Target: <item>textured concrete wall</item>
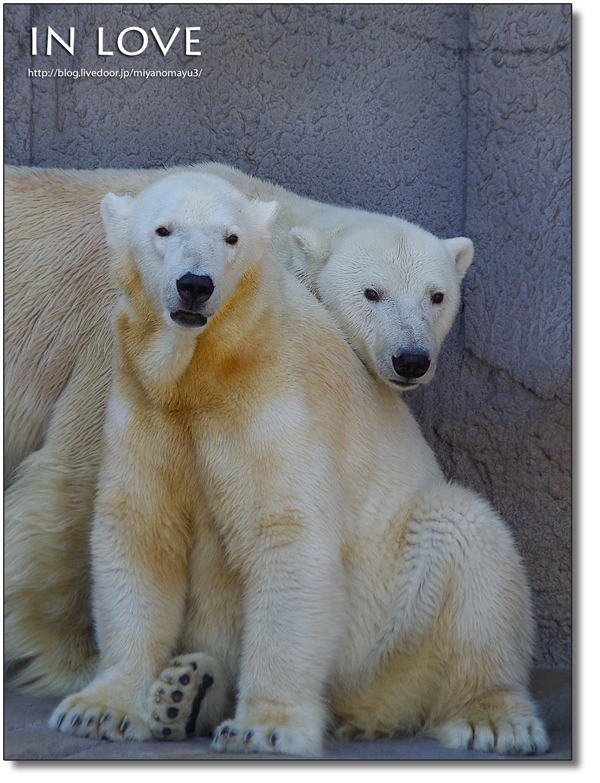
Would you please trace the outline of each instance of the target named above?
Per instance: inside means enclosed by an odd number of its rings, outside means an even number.
[[[551,664],[568,663],[570,654],[569,578],[569,88],[569,6],[481,5],[62,5],[5,6],[5,161],[47,167],[148,167],[218,159],[319,200],[400,215],[444,237],[471,235],[478,253],[465,283],[465,307],[451,335],[435,382],[409,399],[447,473],[488,496],[512,526],[531,573],[540,627],[538,660]],[[117,33],[127,26],[156,27],[165,41],[174,27],[200,26],[201,58],[185,57],[180,37],[165,58],[152,41],[143,56],[97,57],[97,28],[101,26],[114,52]],[[197,79],[149,78],[41,78],[28,76],[28,68],[96,68],[203,68]],[[57,49],[51,57],[30,55],[30,27],[38,26],[42,48],[47,24],[65,38],[71,25],[77,28],[75,57]]]

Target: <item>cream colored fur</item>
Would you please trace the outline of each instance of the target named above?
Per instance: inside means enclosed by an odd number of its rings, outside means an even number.
[[[117,359],[104,434],[105,441],[92,537],[95,618],[101,654],[98,675],[90,685],[61,702],[50,724],[72,734],[145,740],[158,732],[161,714],[152,712],[180,666],[195,663],[219,682],[221,698],[209,698],[218,750],[320,755],[328,723],[343,736],[375,736],[423,730],[451,746],[519,753],[544,752],[549,742],[527,690],[532,628],[528,591],[521,563],[507,529],[487,503],[465,489],[447,484],[406,405],[384,382],[372,379],[324,308],[291,275],[265,255],[275,205],[249,201],[217,178],[189,173],[160,181],[133,200],[109,195],[103,203],[108,240],[114,254],[114,273],[123,292],[116,316]],[[174,279],[184,270],[214,277],[216,301],[205,306],[212,313],[205,327],[183,327],[172,321]],[[185,655],[160,675],[174,650]],[[240,239],[233,249],[223,239],[233,231]],[[170,226],[171,236],[156,237],[158,226]],[[235,714],[231,715],[229,694],[236,692]]]
[[[133,194],[169,173],[165,170],[146,171],[126,170],[68,171],[7,167],[5,171],[5,455],[5,595],[6,613],[5,659],[12,666],[23,665],[14,681],[32,692],[63,695],[90,678],[97,658],[91,630],[87,540],[98,470],[101,426],[107,399],[113,350],[111,316],[117,293],[108,271],[108,256],[99,214],[99,202],[108,191]],[[400,219],[317,203],[218,163],[185,168],[211,173],[229,181],[249,197],[263,200],[276,199],[281,206],[270,240],[271,255],[293,272],[322,299],[354,348],[375,376],[385,378],[391,374],[390,356],[404,346],[428,349],[432,361],[428,372],[415,383],[427,382],[434,375],[437,355],[459,307],[459,283],[472,259],[471,240],[460,238],[442,241]],[[367,286],[377,286],[383,296],[381,302],[369,302],[363,294]],[[432,290],[444,290],[444,303],[431,304]]]

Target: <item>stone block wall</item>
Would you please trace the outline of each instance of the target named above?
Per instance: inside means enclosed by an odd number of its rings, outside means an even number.
[[[447,474],[487,496],[511,524],[531,576],[539,628],[537,661],[549,665],[567,665],[570,660],[570,13],[569,5],[355,4],[329,5],[5,4],[5,162],[14,164],[64,168],[153,167],[217,159],[321,201],[402,216],[443,237],[466,235],[475,240],[476,259],[464,283],[464,306],[450,336],[436,378],[430,386],[407,397]],[[199,77],[44,77],[29,72],[50,69],[203,70]],[[44,52],[47,25],[67,40],[70,27],[76,27],[74,56],[55,45],[52,55],[31,56],[30,29],[38,27],[39,50]],[[135,58],[116,50],[117,34],[126,27],[140,27],[149,33],[148,49]],[[199,27],[201,57],[185,56],[183,41],[185,27]],[[165,43],[176,26],[182,28],[168,54],[163,56],[149,31],[154,26]],[[114,56],[97,55],[99,26]],[[125,41],[130,51],[140,45],[139,33],[129,33]]]

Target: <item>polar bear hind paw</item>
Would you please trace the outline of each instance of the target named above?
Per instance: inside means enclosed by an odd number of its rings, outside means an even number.
[[[209,735],[225,715],[227,708],[227,685],[225,673],[219,663],[211,656],[200,652],[175,657],[160,674],[150,690],[150,714],[149,725],[153,738],[164,740],[180,740],[195,736]]]
[[[496,692],[476,701],[458,712],[454,717],[434,727],[432,731],[433,736],[446,747],[454,749],[467,749],[485,752],[495,752],[506,755],[529,755],[546,753],[550,747],[549,737],[542,722],[535,714],[535,708],[528,697],[524,698],[511,692],[505,693]]]

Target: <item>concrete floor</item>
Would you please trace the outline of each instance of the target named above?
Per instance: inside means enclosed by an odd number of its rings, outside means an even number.
[[[123,760],[167,759],[190,760],[290,758],[256,754],[222,754],[212,751],[210,739],[199,738],[178,742],[125,742],[119,743],[73,737],[48,729],[47,720],[59,700],[54,698],[35,698],[22,696],[8,689],[5,693],[5,727],[4,760],[48,760],[55,759],[84,760],[88,759]],[[332,760],[354,759],[369,760],[445,760],[507,759],[499,754],[447,750],[430,739],[419,737],[399,737],[387,740],[343,742],[330,741],[323,759]],[[552,669],[539,669],[534,672],[532,690],[551,737],[552,745],[550,752],[542,757],[526,757],[530,760],[571,760],[571,671]]]

